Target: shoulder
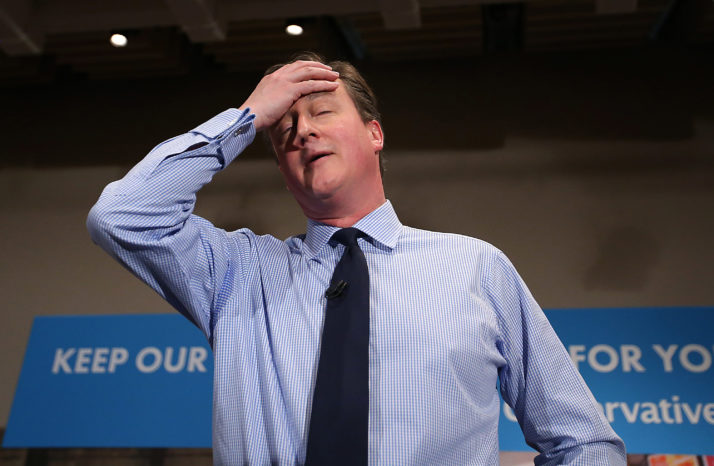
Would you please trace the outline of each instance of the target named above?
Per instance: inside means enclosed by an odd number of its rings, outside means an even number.
[[[490,243],[481,239],[461,234],[429,231],[405,226],[399,241],[398,248],[401,253],[420,256],[430,263],[441,263],[448,267],[453,273],[464,273],[477,277],[480,289],[497,288],[507,281],[519,281],[518,274],[513,265],[503,251]]]
[[[404,226],[402,234],[399,241],[400,246],[408,248],[418,248],[428,251],[432,250],[451,251],[463,253],[469,256],[477,256],[483,259],[495,260],[496,257],[503,254],[497,247],[483,240],[462,234],[431,231]]]

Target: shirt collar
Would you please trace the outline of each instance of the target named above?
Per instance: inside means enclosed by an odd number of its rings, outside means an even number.
[[[358,221],[354,226],[371,238],[375,240],[391,250],[395,248],[402,229],[402,225],[397,216],[390,201],[388,200],[379,207]],[[306,236],[304,243],[307,247],[305,251],[309,259],[316,256],[329,240],[334,233],[341,228],[308,219],[307,224]]]

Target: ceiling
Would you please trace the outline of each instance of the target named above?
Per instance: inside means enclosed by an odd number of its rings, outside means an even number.
[[[714,43],[714,9],[712,0],[534,0],[515,3],[456,0],[369,0],[357,1],[300,0],[5,0],[0,3],[0,86],[9,87],[51,83],[65,79],[107,79],[181,75],[204,71],[234,72],[262,70],[300,50],[316,50],[330,57],[342,57],[355,61],[400,62],[436,59],[471,59],[480,55],[504,53],[546,53],[554,51],[631,48],[661,42],[708,46]],[[301,20],[306,30],[302,36],[288,36],[283,29],[288,18]],[[112,32],[123,32],[130,40],[125,48],[113,48],[108,40]]]

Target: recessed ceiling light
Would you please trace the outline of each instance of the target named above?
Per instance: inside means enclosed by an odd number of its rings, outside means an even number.
[[[126,37],[122,34],[113,34],[110,38],[110,42],[112,46],[117,47],[123,47],[127,45],[128,41]]]
[[[300,35],[303,33],[303,29],[300,25],[294,24],[290,24],[286,26],[285,30],[287,34],[295,36]]]

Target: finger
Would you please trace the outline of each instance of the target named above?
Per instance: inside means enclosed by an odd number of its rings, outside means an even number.
[[[320,92],[327,92],[337,90],[339,83],[335,81],[315,80],[309,80],[307,81],[303,81],[297,84],[297,89],[300,96],[304,96],[310,94]]]
[[[319,62],[311,61],[303,61],[300,60],[287,64],[275,71],[273,74],[279,75],[284,74],[290,74],[303,68],[309,67],[323,69],[327,70],[331,70],[330,66]]]
[[[299,60],[287,65],[295,68],[308,67],[313,67],[326,69],[331,70],[332,68],[328,65],[320,62],[305,60]]]
[[[297,82],[313,80],[319,80],[334,81],[339,77],[339,73],[328,69],[312,67],[305,67],[307,68],[302,68],[296,71],[290,76],[289,80],[293,82]]]

